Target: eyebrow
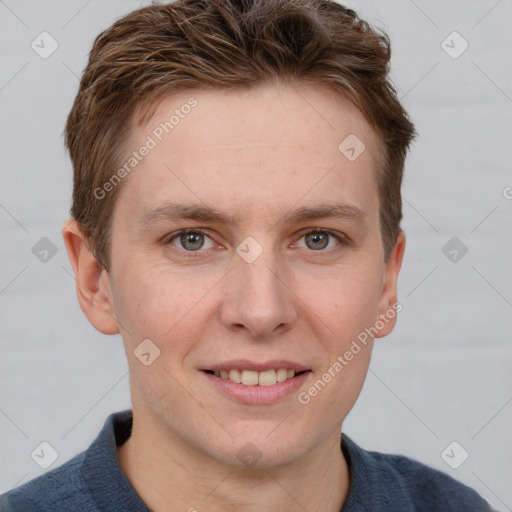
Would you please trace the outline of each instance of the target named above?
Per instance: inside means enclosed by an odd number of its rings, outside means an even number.
[[[145,214],[138,223],[139,228],[143,228],[150,224],[165,221],[171,221],[187,219],[202,222],[210,222],[229,225],[238,225],[239,221],[236,217],[203,205],[171,202],[163,204]],[[369,217],[365,212],[355,205],[346,203],[338,204],[332,204],[328,203],[319,205],[312,207],[302,207],[285,213],[280,217],[279,222],[287,224],[293,222],[298,223],[311,220],[332,218],[343,219],[366,225],[369,223]]]

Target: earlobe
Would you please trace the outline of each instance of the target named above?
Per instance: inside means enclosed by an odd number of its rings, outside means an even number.
[[[395,326],[397,313],[402,308],[397,303],[397,282],[403,259],[405,248],[406,239],[404,231],[400,230],[395,245],[385,266],[384,278],[379,307],[379,319],[376,323],[379,332],[374,336],[377,338],[383,337],[389,334]]]
[[[75,219],[70,219],[63,224],[62,233],[68,254],[75,276],[77,296],[81,309],[95,328],[105,334],[116,334],[120,332],[115,318],[110,287],[110,277],[100,265],[92,253],[87,242],[86,238]]]

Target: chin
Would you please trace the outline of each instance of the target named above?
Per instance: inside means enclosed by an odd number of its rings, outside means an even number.
[[[231,431],[233,438],[229,437],[224,446],[217,445],[218,451],[212,456],[223,463],[240,468],[263,469],[271,469],[290,465],[305,456],[308,450],[308,446],[311,440],[299,439],[296,432],[290,429],[283,429],[279,436],[271,430],[277,426],[274,423],[274,427],[262,429],[260,424],[257,435],[248,435],[246,431],[238,435]]]

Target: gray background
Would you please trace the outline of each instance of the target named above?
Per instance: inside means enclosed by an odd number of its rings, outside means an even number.
[[[512,510],[512,347],[512,221],[512,175],[510,168],[512,93],[510,52],[512,48],[512,0],[445,1],[403,0],[345,2],[390,35],[394,49],[392,77],[400,95],[420,134],[408,160],[404,185],[404,228],[408,236],[405,260],[399,282],[399,301],[404,305],[395,331],[388,337],[377,341],[369,375],[358,403],[344,424],[344,431],[365,448],[410,456],[444,471],[479,491],[497,510]],[[75,283],[60,232],[70,207],[72,168],[64,150],[62,133],[93,38],[118,17],[148,2],[111,0],[36,1],[0,0],[0,145],[0,226],[1,230],[0,271],[1,342],[0,377],[0,493],[44,473],[30,455],[45,440],[59,453],[52,469],[88,447],[109,413],[130,407],[127,364],[120,336],[107,337],[95,331],[81,312],[75,294]],[[43,30],[49,32],[59,45],[54,53],[44,60],[30,46]],[[442,251],[443,246],[455,235],[469,251],[453,263]],[[58,251],[44,263],[31,250],[42,237],[49,237]],[[470,457],[455,470],[440,455],[453,440],[460,444],[449,453],[452,464],[461,460],[462,447]],[[442,46],[442,42],[456,30],[470,46],[460,57],[453,58],[463,47],[463,41],[451,35]]]

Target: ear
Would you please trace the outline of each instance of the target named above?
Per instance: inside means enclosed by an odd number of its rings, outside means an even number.
[[[77,296],[81,308],[92,325],[99,331],[105,334],[116,334],[120,332],[114,313],[110,282],[110,277],[107,271],[101,267],[89,248],[89,244],[75,219],[70,219],[63,224],[62,233],[70,261],[75,275]]]
[[[375,337],[378,338],[388,335],[393,329],[396,323],[397,312],[401,310],[401,305],[397,303],[397,282],[404,254],[406,238],[404,232],[400,229],[395,245],[385,266],[382,290],[379,305],[379,317],[380,323],[377,319],[376,324],[379,328]]]

